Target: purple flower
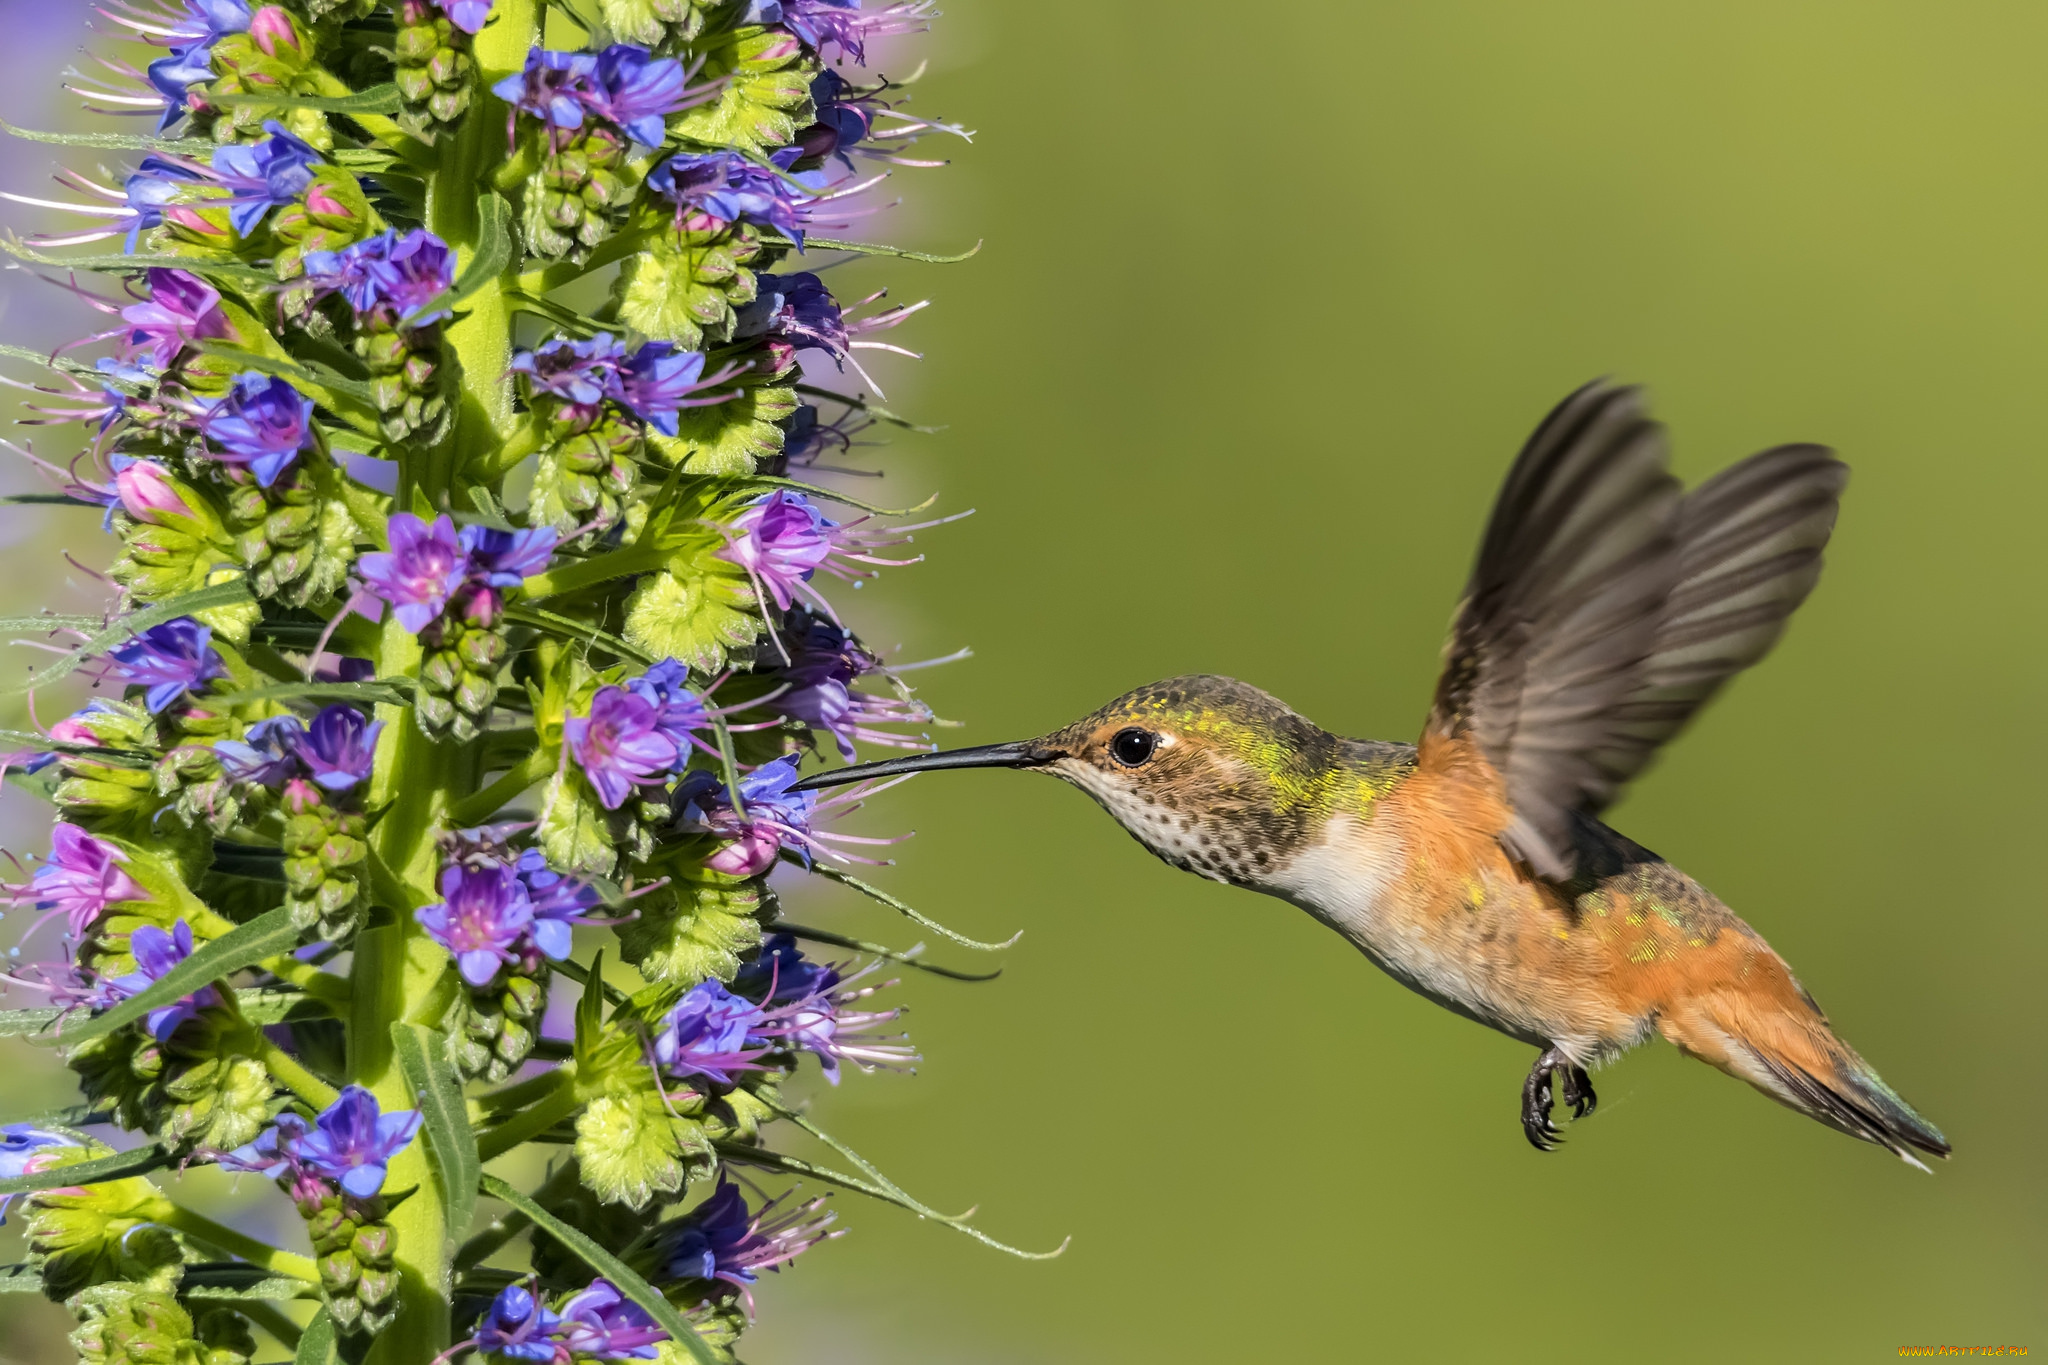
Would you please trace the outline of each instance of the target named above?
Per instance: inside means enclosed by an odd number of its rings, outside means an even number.
[[[181,270],[151,268],[146,275],[149,299],[123,308],[120,315],[130,328],[122,349],[129,358],[146,352],[157,369],[167,369],[184,348],[200,340],[229,337],[230,329],[220,307],[220,293],[198,278]]]
[[[930,709],[906,695],[887,697],[854,690],[853,684],[866,674],[881,671],[881,662],[836,623],[806,612],[791,618],[790,662],[780,671],[791,685],[774,703],[785,715],[832,735],[842,756],[850,762],[855,755],[855,741],[907,748],[923,747],[923,741],[877,728],[882,725],[923,724],[934,719]]]
[[[68,1135],[37,1128],[28,1123],[12,1123],[0,1128],[0,1178],[13,1179],[42,1169],[48,1163],[41,1159],[44,1150],[55,1147],[75,1148],[84,1145]],[[6,1212],[15,1195],[0,1196],[0,1225],[4,1225]]]
[[[502,965],[517,961],[517,949],[534,917],[526,886],[509,867],[454,864],[443,869],[438,885],[444,901],[416,910],[415,915],[428,934],[455,956],[462,977],[473,987],[487,986]]]
[[[554,1362],[567,1358],[559,1349],[555,1337],[562,1320],[545,1308],[526,1286],[514,1284],[500,1291],[478,1324],[472,1342],[479,1352],[511,1360]]]
[[[305,731],[294,733],[290,741],[294,754],[316,785],[331,793],[345,792],[370,779],[376,742],[384,722],[371,722],[359,709],[341,703],[324,707]]]
[[[492,87],[493,93],[512,107],[514,119],[520,111],[542,120],[550,129],[575,130],[582,126],[586,104],[599,96],[595,82],[599,58],[590,54],[555,51],[537,47],[530,50],[522,72],[506,77]]]
[[[716,556],[744,567],[780,610],[790,609],[798,585],[809,581],[820,566],[824,565],[834,549],[831,532],[837,525],[822,514],[804,495],[779,489],[757,498],[731,522],[732,540]]]
[[[600,1277],[561,1306],[559,1335],[562,1345],[571,1356],[609,1361],[632,1359],[652,1360],[660,1357],[657,1344],[669,1340],[669,1332],[655,1324],[647,1312],[626,1298],[607,1280]]]
[[[161,712],[188,692],[196,691],[211,680],[226,676],[226,668],[210,644],[211,630],[188,617],[182,617],[150,628],[109,653],[108,676],[123,684],[146,687],[145,705],[152,714]]]
[[[407,631],[417,634],[439,618],[448,601],[467,578],[468,557],[451,518],[444,513],[429,524],[409,512],[391,515],[388,525],[390,549],[361,555],[356,571],[370,592],[393,607],[396,618]]]
[[[739,311],[734,330],[735,340],[765,336],[776,337],[798,347],[819,347],[841,357],[850,352],[850,335],[840,307],[818,276],[807,271],[784,275],[758,274],[756,300]]]
[[[596,887],[583,879],[561,875],[548,867],[544,856],[539,849],[523,850],[513,869],[526,890],[533,917],[529,930],[533,943],[547,957],[558,962],[568,957],[572,947],[571,930],[587,922],[586,912],[602,904],[602,895]]]
[[[569,717],[564,724],[564,743],[592,784],[602,805],[610,811],[621,807],[638,785],[659,784],[678,761],[677,743],[659,729],[660,712],[652,701],[622,687],[610,685],[600,688],[592,698],[588,715]]]
[[[776,933],[764,942],[758,956],[742,966],[732,982],[733,989],[749,996],[758,996],[764,1005],[776,1005],[831,991],[841,980],[840,973],[831,966],[812,962],[804,956],[794,936],[788,933]]]
[[[722,1179],[716,1190],[686,1216],[669,1227],[662,1239],[665,1276],[670,1279],[720,1281],[744,1288],[756,1281],[761,1270],[776,1270],[824,1238],[832,1216],[813,1218],[823,1201],[813,1200],[771,1220],[772,1203],[757,1217],[748,1208],[738,1186]]]
[[[170,127],[187,111],[187,88],[193,84],[209,82],[216,78],[210,63],[212,46],[222,35],[248,31],[252,17],[250,7],[241,0],[186,0],[187,15],[164,35],[171,43],[170,55],[151,62],[146,70],[149,83],[167,100],[159,124],[159,132]]]
[[[624,130],[635,143],[657,148],[667,139],[665,116],[689,106],[692,101],[683,64],[674,58],[654,58],[647,49],[628,44],[613,44],[598,55],[594,79],[595,95],[586,98],[592,110]]]
[[[242,739],[217,741],[213,747],[228,775],[237,780],[263,785],[273,790],[280,789],[299,772],[298,747],[303,738],[301,723],[296,716],[284,715],[267,719],[250,726]]]
[[[681,408],[716,405],[734,396],[728,392],[703,400],[692,400],[691,395],[731,377],[732,371],[727,369],[707,380],[703,379],[704,356],[698,352],[678,351],[668,342],[644,343],[617,371],[609,394],[638,419],[671,438],[678,433],[678,414]]]
[[[401,235],[393,229],[338,251],[308,253],[304,259],[305,281],[318,292],[341,292],[360,321],[368,319],[388,327],[418,328],[453,316],[447,306],[426,310],[451,289],[454,281],[454,254],[440,238],[422,228]]]
[[[467,555],[466,574],[471,581],[493,588],[517,588],[527,578],[546,569],[558,540],[558,533],[551,528],[508,531],[472,523],[461,528],[459,543]]]
[[[170,480],[169,472],[157,462],[116,455],[111,460],[114,469],[113,490],[114,498],[128,515],[139,522],[161,525],[169,517],[191,517],[191,510]]]
[[[151,155],[145,157],[124,183],[125,204],[133,216],[126,239],[127,253],[135,255],[141,232],[161,226],[168,212],[177,212],[182,220],[203,225],[203,221],[178,206],[184,187],[201,182],[205,177],[191,166],[163,156]]]
[[[686,686],[688,670],[675,659],[666,659],[651,667],[640,676],[626,681],[625,688],[656,707],[654,726],[676,746],[673,770],[680,771],[693,747],[715,756],[718,752],[696,736],[695,732],[712,727],[713,714],[698,695]]]
[[[722,1085],[734,1085],[736,1073],[757,1068],[752,1063],[766,1050],[766,1040],[753,1035],[764,1019],[760,1006],[732,993],[713,979],[694,986],[664,1018],[654,1041],[655,1058],[665,1070],[681,1078],[700,1076]]]
[[[374,1094],[358,1085],[348,1085],[310,1128],[301,1116],[286,1111],[253,1142],[222,1159],[223,1167],[256,1171],[272,1177],[289,1172],[296,1178],[308,1176],[339,1184],[342,1190],[357,1199],[369,1199],[382,1192],[389,1163],[412,1141],[422,1121],[418,1110],[405,1110],[384,1114]]]
[[[190,924],[180,918],[169,933],[157,925],[142,925],[129,936],[129,948],[137,970],[112,979],[108,984],[121,999],[132,997],[154,984],[191,955],[195,943]],[[220,1004],[220,996],[210,984],[177,1001],[148,1012],[145,1028],[159,1042],[167,1041],[181,1023],[197,1017],[200,1009]]]
[[[775,227],[803,248],[803,221],[800,208],[815,195],[781,174],[802,154],[799,148],[785,148],[773,154],[774,169],[762,167],[733,152],[683,153],[659,162],[647,175],[648,188],[676,204],[678,226],[694,231],[717,231],[743,220]]]
[[[743,820],[733,809],[728,789],[703,769],[689,772],[675,793],[680,825],[701,829],[729,842],[708,860],[706,865],[726,875],[754,876],[772,867],[784,846],[808,860],[814,841],[811,825],[818,799],[815,793],[788,791],[798,778],[796,757],[784,756],[740,778],[741,795],[746,814]]]
[[[515,352],[509,371],[527,376],[532,392],[545,393],[577,407],[593,408],[614,392],[618,370],[625,357],[624,347],[609,333],[600,333],[583,342],[557,338],[532,351]]]
[[[210,161],[214,179],[229,190],[229,219],[237,235],[247,238],[270,210],[288,203],[302,195],[313,180],[311,168],[323,162],[320,153],[272,119],[263,125],[269,136],[254,145],[230,144],[216,148]]]
[[[454,27],[474,36],[482,30],[490,15],[495,0],[436,0]]]
[[[6,887],[11,904],[29,904],[39,909],[65,913],[72,938],[81,940],[111,904],[149,899],[147,891],[121,868],[122,856],[115,847],[68,823],[58,823],[53,827],[51,852],[26,884]]]
[[[861,0],[776,0],[781,13],[779,22],[797,35],[812,50],[822,56],[829,46],[837,46],[856,63],[866,64],[865,41],[869,38],[924,31],[935,11],[930,0],[904,0],[871,13],[861,12]]]
[[[196,414],[198,428],[219,449],[210,453],[226,464],[247,465],[259,485],[266,488],[312,444],[313,400],[304,397],[284,378],[250,371],[237,375],[227,395]]]

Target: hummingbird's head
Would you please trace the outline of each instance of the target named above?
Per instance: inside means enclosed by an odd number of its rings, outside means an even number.
[[[1254,885],[1312,837],[1345,791],[1338,754],[1342,742],[1263,691],[1232,678],[1192,674],[1135,689],[1071,724],[1034,740],[912,756],[818,774],[798,785],[809,788],[887,775],[957,767],[1037,768],[1083,789],[1150,851],[1174,865],[1218,881]]]

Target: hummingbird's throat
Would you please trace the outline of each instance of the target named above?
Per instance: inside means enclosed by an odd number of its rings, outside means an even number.
[[[1105,769],[1077,759],[1060,759],[1048,766],[1050,771],[1086,792],[1141,844],[1168,864],[1211,880],[1247,887],[1258,887],[1272,861],[1272,850],[1247,842],[1247,827],[1224,813],[1209,810],[1171,789],[1157,789],[1129,774]]]

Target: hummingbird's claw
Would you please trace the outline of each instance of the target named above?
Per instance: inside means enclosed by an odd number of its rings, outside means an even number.
[[[1595,1109],[1597,1098],[1588,1073],[1559,1048],[1552,1046],[1540,1054],[1524,1083],[1522,1094],[1522,1121],[1527,1138],[1538,1151],[1555,1151],[1562,1142],[1562,1133],[1551,1120],[1553,1072],[1561,1073],[1558,1095],[1572,1110],[1574,1119],[1585,1117]]]
[[[1575,1120],[1583,1118],[1591,1114],[1597,1106],[1598,1100],[1586,1069],[1576,1066],[1569,1066],[1564,1070],[1561,1094],[1562,1101],[1570,1106]]]
[[[1552,1071],[1559,1066],[1569,1067],[1570,1063],[1559,1050],[1553,1047],[1540,1054],[1524,1083],[1522,1090],[1522,1121],[1526,1137],[1538,1151],[1547,1152],[1555,1150],[1562,1142],[1562,1134],[1551,1120],[1552,1100]]]

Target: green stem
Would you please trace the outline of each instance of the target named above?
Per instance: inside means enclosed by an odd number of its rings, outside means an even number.
[[[549,1074],[556,1086],[549,1094],[479,1137],[478,1148],[480,1159],[488,1161],[547,1131],[576,1111],[581,1103],[573,1083],[573,1071],[566,1067]]]
[[[300,1062],[269,1039],[267,1035],[258,1030],[253,1032],[252,1055],[266,1066],[273,1078],[318,1110],[324,1110],[338,1098],[338,1090],[315,1075]]]
[[[345,979],[323,970],[317,964],[282,955],[264,960],[260,965],[264,970],[310,995],[336,1006],[346,1005],[350,995],[348,983]]]
[[[319,1283],[318,1267],[311,1258],[280,1250],[166,1198],[160,1200],[151,1211],[151,1219],[276,1274],[315,1284]]]
[[[666,556],[657,548],[634,546],[567,563],[526,579],[524,590],[527,600],[536,600],[572,592],[614,579],[652,571],[661,567]]]
[[[551,1094],[562,1084],[559,1071],[550,1071],[481,1096],[476,1102],[484,1113],[495,1114],[522,1107]]]
[[[537,748],[484,790],[451,806],[448,818],[458,827],[465,828],[482,823],[531,786],[552,774],[560,758],[556,753]]]
[[[288,1349],[295,1352],[303,1335],[303,1329],[272,1304],[261,1301],[244,1301],[235,1305],[236,1311],[267,1332]]]
[[[480,485],[493,485],[510,473],[525,459],[542,448],[546,437],[534,420],[517,428],[496,453],[469,462],[462,471],[466,479]]]

